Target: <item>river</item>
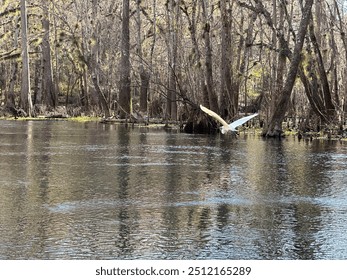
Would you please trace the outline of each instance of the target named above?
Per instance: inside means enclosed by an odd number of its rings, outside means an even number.
[[[240,134],[237,140],[229,135],[194,135],[161,128],[131,127],[93,122],[84,123],[65,121],[3,121],[0,125],[0,259],[247,259],[347,259],[347,142],[315,140],[311,141],[302,141],[289,137],[282,140],[266,139],[253,134]]]

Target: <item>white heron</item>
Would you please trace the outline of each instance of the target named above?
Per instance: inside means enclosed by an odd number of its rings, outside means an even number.
[[[216,113],[209,109],[201,105],[200,104],[200,109],[218,121],[223,125],[221,128],[222,135],[229,131],[237,132],[237,127],[245,123],[251,119],[258,115],[258,113],[253,114],[245,117],[243,117],[229,124],[222,118]]]

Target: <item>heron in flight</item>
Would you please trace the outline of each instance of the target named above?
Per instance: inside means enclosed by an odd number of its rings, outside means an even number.
[[[210,116],[212,117],[218,121],[222,124],[221,130],[222,134],[224,134],[229,131],[237,132],[237,127],[245,123],[251,119],[258,115],[258,113],[253,114],[245,117],[243,117],[229,124],[222,118],[216,113],[209,109],[201,105],[200,104],[200,109]]]

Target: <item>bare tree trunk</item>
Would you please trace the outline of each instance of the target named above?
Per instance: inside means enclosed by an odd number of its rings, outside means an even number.
[[[300,23],[297,37],[288,74],[278,102],[269,124],[266,129],[264,135],[271,137],[282,136],[282,123],[285,115],[287,111],[293,86],[295,81],[298,70],[301,60],[301,53],[307,32],[307,28],[311,18],[311,11],[313,3],[313,0],[307,0],[304,7],[302,11],[302,17]]]
[[[344,53],[345,61],[347,61],[347,38],[346,31],[344,27],[344,19],[341,15],[340,10],[338,4],[336,0],[334,0],[334,4],[336,12],[338,18],[338,22],[340,30],[340,34],[342,43],[344,49]],[[344,79],[343,84],[344,91],[342,95],[341,102],[342,111],[347,110],[347,79]],[[344,77],[347,77],[347,68],[346,64],[343,68],[343,73]],[[346,114],[342,114],[342,120],[344,120]]]
[[[42,82],[43,82],[42,90],[44,97],[45,104],[54,107],[57,105],[57,98],[53,81],[52,61],[51,57],[50,34],[49,7],[48,9],[49,2],[45,0],[42,0],[43,13],[42,24],[44,33],[42,43],[42,47],[43,69],[43,78]]]
[[[23,63],[22,68],[21,94],[21,106],[23,110],[27,113],[29,117],[32,115],[32,107],[33,107],[31,98],[30,81],[29,57],[28,50],[27,27],[27,17],[26,0],[21,0],[21,28],[22,34],[21,38],[22,48],[22,59]]]
[[[253,38],[254,30],[253,32],[254,22],[255,22],[257,18],[257,14],[256,12],[252,12],[251,17],[249,17],[248,27],[247,28],[246,37],[243,44],[243,55],[239,54],[240,55],[240,59],[239,72],[237,75],[234,75],[233,91],[236,91],[232,94],[236,95],[234,97],[235,103],[238,102],[241,88],[241,82],[243,78],[245,81],[245,85],[244,92],[245,90],[244,101],[244,105],[246,109],[247,107],[247,87],[246,89],[247,82],[247,78],[246,78],[249,59],[251,55],[251,46]],[[234,108],[235,114],[239,113],[238,112],[238,106]]]
[[[178,10],[179,12],[178,6],[174,0],[169,0],[167,7],[167,15],[168,29],[169,29],[167,42],[168,58],[168,81],[166,109],[166,117],[172,120],[177,120],[176,82],[176,75],[177,53],[178,44],[177,33]]]
[[[97,36],[99,27],[97,18],[98,14],[98,10],[97,0],[93,0],[93,9],[92,11],[93,21],[95,25],[92,33],[92,38],[94,42],[91,48],[89,56],[86,61],[87,68],[90,75],[102,109],[104,114],[105,119],[111,117],[109,106],[107,102],[106,98],[100,87],[99,80],[99,71],[100,73],[99,66],[99,41]]]
[[[81,104],[84,108],[85,111],[89,111],[89,95],[87,83],[87,74],[86,67],[84,64],[80,78],[80,90],[81,92],[80,96]]]
[[[198,0],[193,0],[191,6],[191,11],[184,1],[181,2],[183,6],[182,7],[182,12],[186,15],[188,24],[188,29],[190,33],[191,40],[193,45],[191,59],[191,64],[197,71],[197,75],[198,79],[194,88],[194,92],[192,92],[192,96],[195,93],[196,96],[204,100],[209,100],[207,91],[205,85],[204,68],[203,70],[202,64],[203,64],[201,51],[199,45],[197,33],[198,22],[197,21],[198,18],[197,13]]]
[[[332,85],[333,83],[332,90],[332,97],[334,101],[333,104],[338,108],[335,108],[337,113],[340,114],[341,112],[341,105],[339,93],[339,83],[338,78],[339,80],[338,73],[338,49],[335,37],[334,32],[332,29],[330,30],[331,34],[330,46],[332,50],[332,52],[330,60],[330,66],[331,64],[333,69],[332,72]],[[336,18],[336,15],[333,16]]]
[[[210,37],[210,20],[208,12],[209,5],[208,0],[203,0],[201,1],[204,26],[203,34],[205,46],[205,86],[207,91],[208,97],[208,102],[210,109],[216,112],[219,112],[218,103],[218,99],[216,94],[213,88],[213,79],[212,56],[212,49]]]
[[[15,83],[17,79],[18,67],[18,63],[19,62],[15,61],[13,62],[12,63],[11,71],[10,75],[9,88],[8,92],[6,96],[6,106],[9,107],[15,107],[15,95],[14,93]]]
[[[60,58],[58,48],[59,50],[59,44],[54,44],[54,65],[51,66],[54,68],[53,73],[54,73],[54,77],[53,80],[55,84],[54,85],[55,89],[54,90],[56,96],[56,100],[58,104],[58,95],[60,91],[59,82],[60,84]],[[54,16],[53,17],[53,24],[54,38],[55,42],[58,42],[59,38],[58,33],[59,30],[57,17],[57,13],[54,4],[53,6],[53,10],[52,12]]]
[[[12,108],[10,107],[15,107],[15,96],[14,92],[15,88],[15,84],[17,80],[18,68],[18,63],[15,59],[11,64],[11,71],[10,76],[8,93],[5,95],[6,105],[7,107]],[[19,35],[20,31],[19,24],[20,19],[21,18],[17,17],[14,23],[15,23],[14,44],[14,48],[18,48],[18,44],[17,42]]]
[[[130,40],[129,27],[130,13],[129,0],[123,0],[122,15],[122,29],[121,52],[120,78],[119,104],[120,108],[120,117],[125,118],[129,117],[132,112],[131,99],[130,76]]]
[[[333,118],[334,112],[335,112],[335,108],[332,102],[331,93],[328,79],[326,73],[323,59],[316,36],[315,35],[314,28],[312,20],[309,26],[309,33],[311,41],[313,45],[316,58],[318,66],[318,71],[322,88],[323,94],[323,98],[325,106],[327,116]]]
[[[278,40],[276,35],[274,32],[273,40],[274,46],[278,47],[279,50],[278,57],[274,59],[276,63],[273,66],[273,77],[275,82],[271,100],[271,107],[270,112],[274,112],[277,105],[278,99],[283,88],[285,71],[286,65],[286,60],[287,58],[285,54],[286,46],[284,40]],[[280,5],[279,10],[279,22],[277,22],[277,9],[276,0],[273,1],[274,17],[274,23],[276,27],[280,30],[284,30],[284,16],[283,5]]]
[[[232,73],[231,64],[232,49],[231,42],[231,8],[227,7],[227,0],[220,0],[221,21],[222,25],[221,34],[221,78],[220,101],[220,109],[222,117],[233,116],[237,115],[238,103],[238,96],[239,92],[234,92],[232,89],[232,78],[231,71]]]
[[[137,54],[139,58],[140,62],[139,68],[140,82],[140,111],[146,113],[148,109],[148,92],[150,75],[148,71],[145,70],[144,65],[144,60],[142,52],[142,29],[141,31],[142,25],[140,9],[141,11],[140,3],[141,5],[141,0],[137,0],[136,12],[137,16]]]
[[[302,65],[299,66],[299,68],[298,73],[302,82],[304,86],[306,95],[314,112],[320,119],[324,121],[328,121],[325,114],[324,113],[324,104],[318,91],[317,80],[317,79],[316,75],[311,72],[313,72],[312,67],[312,61],[309,61],[308,65],[307,65],[306,69],[309,73],[311,81],[306,77],[305,72],[305,71]]]
[[[42,80],[43,76],[43,72],[44,70],[42,64],[43,66],[43,60],[42,56],[36,59],[33,66],[34,66],[31,70],[32,75],[33,79],[33,86],[32,84],[33,92],[33,104],[43,105],[43,95],[42,90],[43,82]],[[38,47],[36,48],[38,53],[42,50]]]

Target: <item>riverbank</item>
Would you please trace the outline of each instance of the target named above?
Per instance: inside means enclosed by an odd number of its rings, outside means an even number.
[[[134,126],[140,127],[173,129],[176,130],[183,131],[185,123],[177,121],[166,121],[162,119],[154,118],[138,121],[140,120],[118,119],[115,118],[105,119],[101,117],[89,116],[80,116],[74,117],[55,115],[57,116],[48,116],[26,117],[15,117],[11,116],[7,117],[1,116],[0,120],[21,121],[61,121],[84,122],[99,122],[105,124],[112,124]],[[317,139],[320,140],[332,140],[347,141],[347,130],[341,131],[323,131],[317,132],[313,131],[307,132],[303,132],[299,130],[290,130],[284,130],[284,137],[296,137],[300,140],[312,141]],[[262,128],[245,128],[239,128],[239,134],[251,134],[262,135]]]
[[[184,124],[177,122],[171,122],[173,121],[166,122],[162,120],[156,119],[150,119],[146,121],[138,121],[123,119],[114,119],[116,118],[109,119],[105,119],[101,117],[87,116],[70,117],[66,116],[63,117],[59,116],[38,116],[36,117],[0,117],[0,120],[17,121],[60,121],[83,122],[99,122],[105,124],[111,124],[132,126],[154,128],[163,128],[168,129],[181,130]]]

